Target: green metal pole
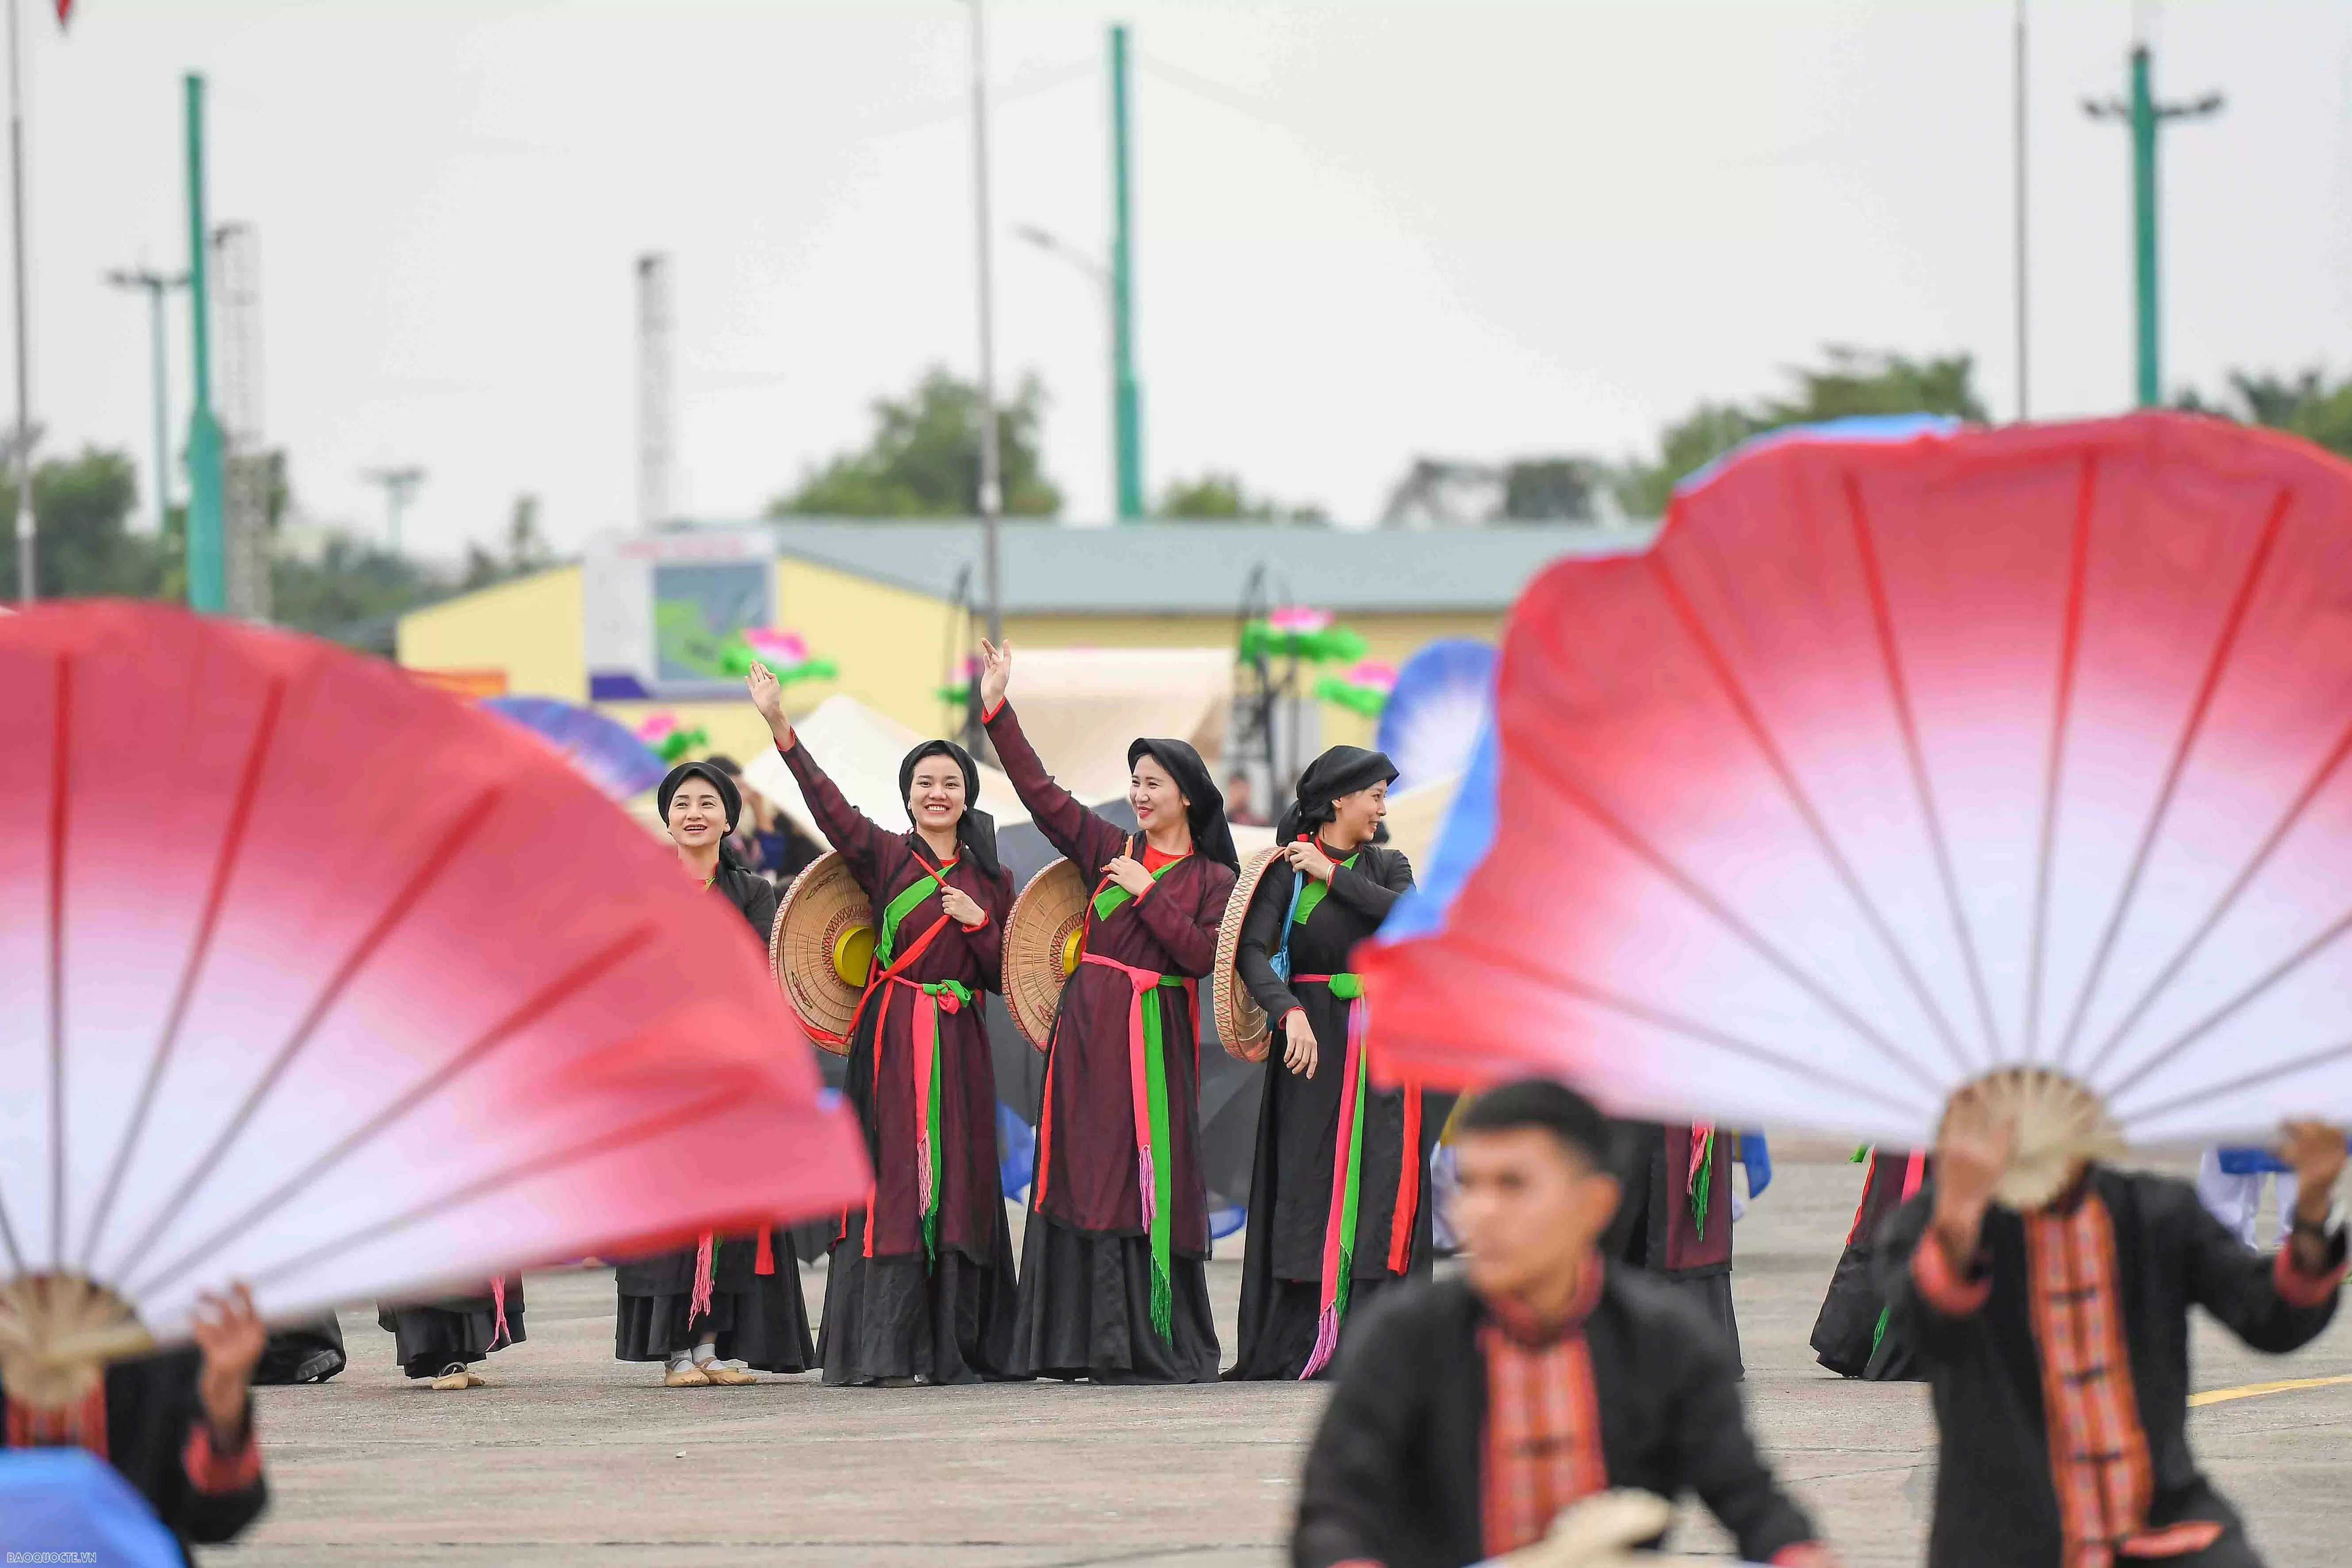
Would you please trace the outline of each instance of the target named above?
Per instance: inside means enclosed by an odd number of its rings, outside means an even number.
[[[2158,119],[2152,93],[2149,49],[2144,43],[2134,46],[2130,58],[2130,129],[2133,151],[2137,405],[2144,408],[2158,406],[2162,402],[2158,321],[2158,216],[2157,158]]]
[[[189,285],[192,313],[192,374],[194,406],[191,420],[187,456],[190,485],[186,533],[188,604],[198,611],[221,612],[225,607],[223,438],[210,401],[207,261],[209,233],[205,214],[204,139],[204,80],[192,72],[185,77],[186,146],[190,234]]]
[[[1110,30],[1110,65],[1112,101],[1115,222],[1111,273],[1114,405],[1118,513],[1121,521],[1139,520],[1145,515],[1139,385],[1137,379],[1133,342],[1134,310],[1131,239],[1131,193],[1127,27],[1115,24]]]

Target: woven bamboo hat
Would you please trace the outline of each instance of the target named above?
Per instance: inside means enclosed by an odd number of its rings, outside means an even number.
[[[1253,852],[1243,863],[1219,928],[1212,986],[1213,1010],[1218,1039],[1232,1058],[1252,1063],[1265,1061],[1271,1045],[1268,1017],[1234,968],[1238,946],[1254,897],[1269,868],[1282,862],[1280,847],[1271,847]]]
[[[1089,890],[1077,868],[1066,858],[1055,860],[1030,880],[1014,902],[1006,923],[1003,959],[1003,994],[1017,1027],[1034,1047],[1044,1050],[1051,1035],[1065,983],[1078,966]]]
[[[781,900],[770,941],[770,963],[779,988],[815,1042],[837,1053],[846,1053],[849,1034],[871,969],[875,940],[875,921],[871,905],[839,853],[829,851],[803,869]]]

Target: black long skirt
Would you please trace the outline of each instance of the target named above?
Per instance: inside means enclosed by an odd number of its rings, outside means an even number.
[[[347,1365],[346,1352],[338,1320],[331,1314],[316,1322],[269,1333],[250,1381],[262,1386],[328,1382]]]
[[[954,1247],[942,1248],[929,1269],[920,1257],[865,1258],[862,1251],[862,1218],[853,1211],[846,1237],[832,1247],[817,1352],[827,1385],[865,1384],[886,1379],[918,1378],[935,1384],[972,1384],[1011,1377],[1017,1300],[1008,1229],[997,1227],[994,1259],[984,1267]]]
[[[1254,1335],[1246,1328],[1239,1360],[1223,1374],[1225,1381],[1299,1381],[1315,1347],[1320,1314],[1321,1281],[1271,1280],[1255,1287],[1245,1275],[1244,1289],[1244,1316],[1255,1304],[1257,1313]],[[1427,1279],[1426,1266],[1418,1275],[1355,1276],[1350,1284],[1348,1310],[1340,1324],[1339,1344],[1345,1346],[1350,1328],[1370,1301],[1415,1279]],[[1317,1376],[1318,1381],[1330,1377],[1339,1360],[1337,1354]]]
[[[1013,1371],[1013,1375],[1088,1380],[1100,1384],[1171,1384],[1216,1381],[1221,1350],[1206,1287],[1204,1261],[1177,1254],[1171,1258],[1171,1338],[1161,1340],[1150,1320],[1150,1249],[1146,1237],[1088,1237],[1033,1210],[1028,1214],[1019,1282]]]
[[[508,1289],[505,1305],[506,1332],[499,1334],[496,1305],[478,1298],[461,1299],[457,1302],[379,1306],[378,1325],[395,1335],[395,1359],[405,1375],[413,1379],[436,1378],[453,1364],[470,1364],[486,1359],[490,1352],[525,1340],[522,1285],[519,1279]]]
[[[664,1362],[691,1351],[705,1332],[715,1332],[718,1359],[741,1362],[754,1370],[792,1374],[806,1371],[817,1363],[797,1263],[786,1248],[779,1248],[774,1275],[754,1275],[750,1288],[740,1290],[713,1289],[709,1311],[688,1321],[691,1292],[619,1296],[615,1321],[615,1359],[635,1362]]]

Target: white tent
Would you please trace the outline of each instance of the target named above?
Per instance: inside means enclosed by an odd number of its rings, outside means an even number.
[[[925,737],[845,695],[835,695],[795,725],[816,761],[851,803],[890,832],[903,832],[908,825],[904,802],[897,785],[899,760]],[[751,787],[783,811],[812,840],[825,842],[789,767],[772,746],[756,753],[744,764],[744,778]],[[1029,821],[1029,816],[1003,773],[982,763],[980,805],[1003,827]]]

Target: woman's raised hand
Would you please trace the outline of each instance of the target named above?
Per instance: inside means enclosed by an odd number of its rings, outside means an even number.
[[[762,662],[753,660],[745,678],[746,688],[755,707],[766,720],[779,750],[790,751],[794,740],[793,727],[785,711],[782,686]]]
[[[982,710],[984,715],[992,712],[1004,700],[1009,687],[1012,649],[1009,641],[1000,647],[983,639],[981,644],[982,661],[980,689]]]

